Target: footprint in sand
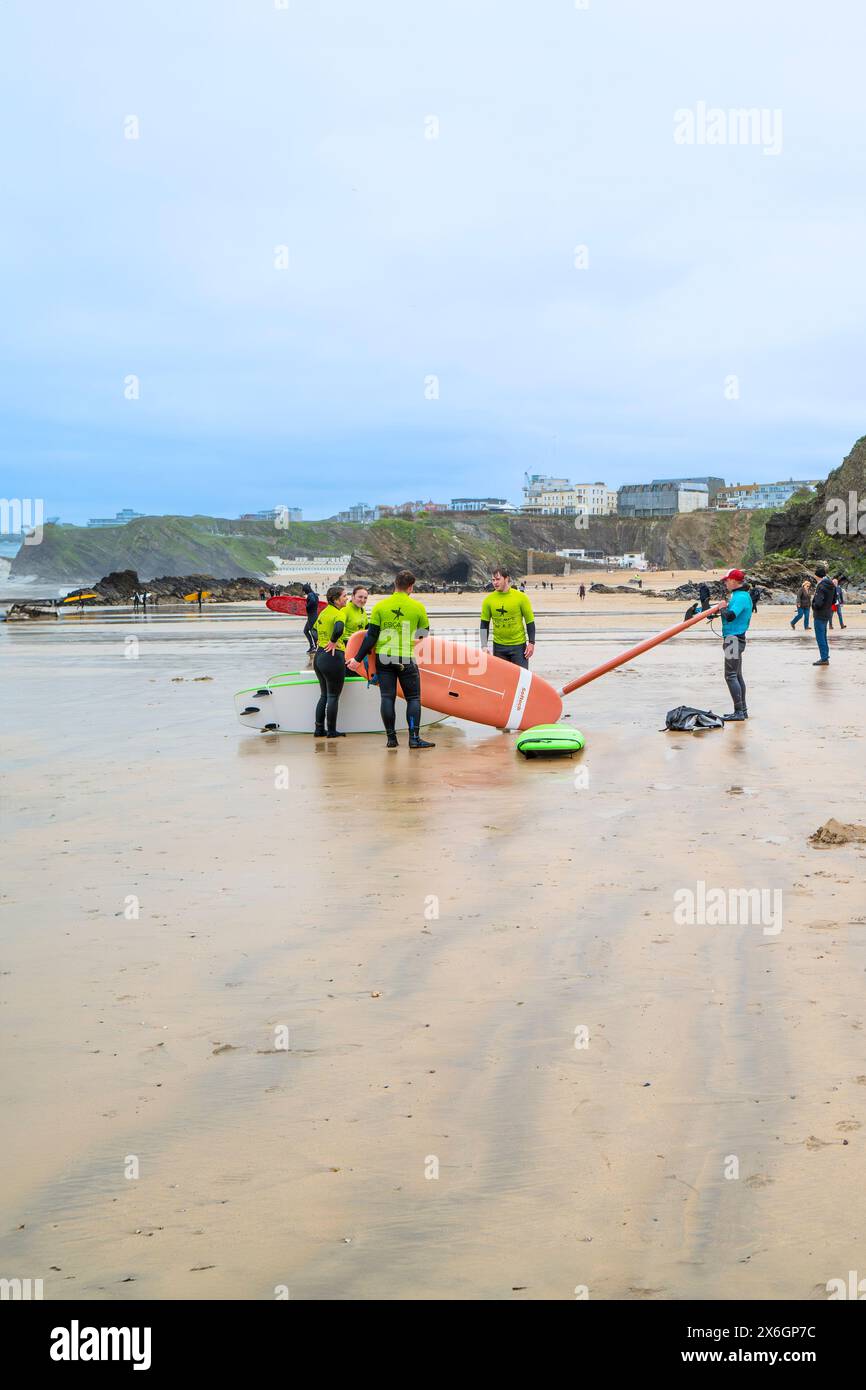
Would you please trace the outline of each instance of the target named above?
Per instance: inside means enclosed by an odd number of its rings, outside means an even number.
[[[862,1127],[861,1122],[854,1120],[844,1120],[836,1123],[836,1129],[845,1132],[854,1132],[860,1130]]]
[[[773,1179],[763,1174],[754,1174],[745,1179],[745,1185],[750,1188],[757,1189],[772,1185]]]

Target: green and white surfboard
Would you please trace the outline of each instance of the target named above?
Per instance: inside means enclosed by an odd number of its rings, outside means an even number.
[[[318,681],[312,670],[274,675],[263,684],[238,692],[234,698],[237,713],[243,725],[257,730],[311,735],[314,729],[315,709],[320,693]],[[383,733],[378,689],[359,677],[348,676],[340,698],[337,725],[339,731],[349,734],[360,733]],[[405,701],[397,697],[395,726],[398,732],[407,730]],[[421,727],[442,722],[448,716],[422,708]]]

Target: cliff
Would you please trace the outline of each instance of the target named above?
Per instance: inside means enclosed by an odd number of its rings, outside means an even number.
[[[783,510],[770,516],[766,527],[765,546],[767,554],[808,559],[813,565],[819,558],[832,563],[840,562],[851,575],[866,575],[866,436],[859,438],[842,463],[813,494],[802,500],[793,499]]]
[[[387,519],[368,525],[327,521],[294,523],[282,529],[267,521],[238,521],[206,517],[145,517],[124,526],[100,529],[46,526],[41,545],[22,548],[12,561],[12,575],[73,583],[124,570],[135,570],[141,582],[150,583],[156,576],[201,574],[218,580],[238,577],[267,578],[274,572],[269,556],[351,554],[347,577],[389,585],[397,568],[411,567],[422,581],[471,585],[486,583],[494,563],[508,563],[518,575],[526,571],[528,550],[535,552],[533,566],[536,573],[563,567],[553,552],[567,548],[587,548],[614,554],[643,550],[651,564],[671,568],[727,565],[756,558],[762,551],[764,513],[727,513],[684,514],[671,519],[633,520],[615,517],[592,519],[585,528],[577,528],[569,518],[533,518],[482,513],[422,515],[412,519]]]

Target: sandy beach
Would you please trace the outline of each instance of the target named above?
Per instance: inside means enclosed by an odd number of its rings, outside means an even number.
[[[831,634],[831,666],[816,671],[814,634],[791,633],[788,607],[760,607],[747,642],[750,722],[701,736],[661,733],[666,710],[682,702],[727,711],[719,637],[700,627],[577,692],[565,704],[587,747],[574,761],[525,762],[510,735],[452,720],[434,730],[435,751],[386,755],[379,735],[331,743],[246,731],[234,717],[234,692],[304,662],[301,623],[246,604],[140,617],[115,609],[43,624],[0,625],[4,680],[3,1107],[6,1120],[0,1226],[3,1267],[44,1281],[46,1298],[295,1299],[573,1299],[584,1287],[594,1299],[826,1299],[826,1281],[863,1266],[866,1208],[861,1195],[866,1115],[866,846],[813,847],[808,838],[828,817],[863,823],[866,624],[852,603],[846,631]],[[635,595],[577,597],[575,576],[531,593],[540,632],[533,668],[557,685],[682,617],[686,605]],[[674,895],[697,885],[778,892],[775,924],[679,925]],[[478,597],[430,597],[435,632],[475,631]],[[646,576],[651,587],[684,582],[682,573]]]

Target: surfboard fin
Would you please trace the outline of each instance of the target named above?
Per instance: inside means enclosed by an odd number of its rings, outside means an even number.
[[[259,707],[251,705],[245,708],[242,712],[245,715],[260,712]]]

